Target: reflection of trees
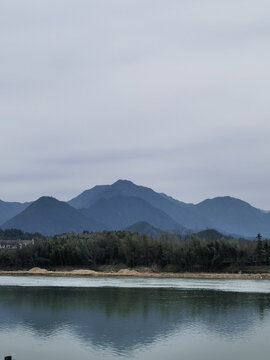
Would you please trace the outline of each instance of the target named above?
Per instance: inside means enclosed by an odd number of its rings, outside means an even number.
[[[266,310],[270,310],[270,296],[263,294],[251,294],[196,290],[103,288],[22,288],[0,287],[0,322],[11,327],[20,324],[27,326],[42,336],[47,336],[59,328],[67,327],[85,341],[91,341],[95,344],[108,342],[118,349],[129,348],[154,341],[157,336],[165,336],[172,331],[180,331],[192,326],[204,326],[210,331],[216,332],[223,336],[229,336],[245,331],[258,320],[258,314],[262,319]]]

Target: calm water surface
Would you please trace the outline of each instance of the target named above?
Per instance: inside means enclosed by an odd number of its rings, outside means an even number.
[[[152,360],[156,359],[211,360],[239,359],[248,360],[268,360],[270,351],[270,281],[226,280],[107,278],[61,278],[39,277],[0,277],[0,360],[6,355],[13,355],[15,360],[123,359],[133,359]]]

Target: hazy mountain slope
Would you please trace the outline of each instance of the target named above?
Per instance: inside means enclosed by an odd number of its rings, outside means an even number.
[[[68,232],[80,232],[84,230],[88,230],[95,231],[100,230],[103,226],[90,218],[86,218],[78,211],[67,204],[51,197],[42,197],[33,203],[22,212],[2,225],[2,229],[15,228],[32,233],[37,232],[47,235],[51,235]]]
[[[109,229],[123,229],[139,221],[144,221],[154,226],[164,230],[180,228],[178,224],[164,212],[154,207],[146,201],[137,197],[125,196],[117,196],[109,199],[100,199],[88,209],[82,209],[81,213],[94,219],[97,221],[107,224]]]
[[[159,237],[162,231],[161,229],[156,228],[150,224],[146,222],[138,222],[134,224],[129,226],[125,230],[130,232],[131,233],[146,234],[153,237]]]
[[[28,207],[30,203],[9,202],[5,202],[1,200],[0,201],[0,225],[12,218],[21,212],[26,208]]]
[[[75,198],[69,201],[69,204],[77,209],[88,208],[94,204],[98,199],[110,199],[114,197],[121,196],[136,197],[146,201],[154,207],[160,209],[172,218],[177,223],[185,227],[198,230],[204,227],[205,222],[202,215],[196,216],[194,214],[194,205],[190,204],[186,204],[180,201],[174,199],[164,194],[158,193],[149,188],[137,185],[127,180],[119,180],[111,185],[97,186],[89,190],[87,190]]]
[[[238,199],[226,196],[228,197],[219,197],[212,199],[208,199],[196,205],[196,211],[198,216],[200,215],[206,217],[206,226],[209,228],[213,228],[222,232],[233,234],[238,234],[244,236],[256,236],[257,232],[261,232],[266,236],[270,236],[270,214],[262,211],[253,207],[248,203]]]
[[[149,188],[137,185],[127,180],[120,180],[111,185],[98,186],[84,192],[80,195],[69,202],[70,204],[79,208],[91,206],[100,199],[109,199],[119,196],[124,196],[140,198],[164,212],[181,226],[194,231],[198,231],[211,228],[229,234],[237,234],[243,236],[250,237],[254,236],[260,231],[265,236],[270,236],[270,213],[262,211],[253,207],[244,201],[229,197],[221,197],[206,200],[196,205],[183,203],[170,197],[165,194],[158,193]],[[147,221],[145,218],[141,221]]]
[[[68,200],[68,204],[77,209],[81,209],[88,208],[92,205],[100,198],[104,197],[103,194],[107,191],[109,190],[111,185],[98,185],[88,190],[83,191],[81,194],[74,198],[69,201]]]

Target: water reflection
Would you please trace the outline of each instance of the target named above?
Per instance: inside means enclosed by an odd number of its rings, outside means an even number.
[[[235,339],[253,331],[255,325],[269,317],[270,301],[270,295],[264,294],[252,294],[221,292],[197,290],[148,289],[106,288],[82,288],[0,287],[0,330],[2,331],[20,328],[27,329],[39,337],[47,339],[60,331],[67,331],[84,343],[99,347],[111,347],[118,353],[125,353],[170,336],[175,333],[193,331],[197,328],[204,329],[203,331],[230,339]]]

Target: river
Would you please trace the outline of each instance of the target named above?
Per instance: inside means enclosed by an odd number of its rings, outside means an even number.
[[[0,359],[7,355],[12,355],[15,360],[47,360],[102,359],[179,360],[223,360],[227,359],[254,360],[268,360],[270,348],[269,336],[270,332],[270,280],[163,279],[125,278],[72,278],[16,276],[12,277],[0,276]]]

